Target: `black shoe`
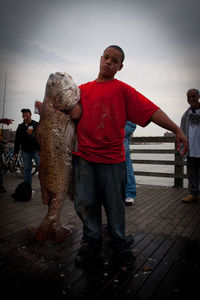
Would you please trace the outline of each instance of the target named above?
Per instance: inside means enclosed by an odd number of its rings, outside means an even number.
[[[125,251],[127,252],[122,252],[117,255],[117,260],[118,264],[121,268],[132,269],[135,267],[135,261],[136,259],[134,255],[131,251]]]
[[[8,191],[4,188],[6,187],[1,186],[0,189],[0,193],[6,193]]]
[[[81,244],[82,244],[78,252],[75,257],[75,265],[78,267],[86,267],[93,264],[101,261],[101,256],[100,249],[93,248],[89,243],[83,241]]]

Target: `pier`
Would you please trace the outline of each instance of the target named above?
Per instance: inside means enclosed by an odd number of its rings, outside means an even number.
[[[84,269],[76,268],[74,264],[74,258],[79,248],[82,234],[82,225],[73,208],[73,203],[69,200],[65,199],[62,215],[63,224],[71,227],[72,232],[63,243],[56,244],[52,242],[39,243],[34,240],[32,233],[40,224],[46,212],[46,206],[42,204],[39,181],[36,174],[33,178],[33,188],[35,192],[34,197],[28,202],[15,202],[10,196],[16,187],[22,180],[7,172],[4,179],[7,193],[0,195],[0,228],[1,286],[0,291],[2,299],[92,299],[180,299],[187,297],[191,299],[198,299],[200,288],[200,202],[187,204],[181,202],[181,198],[187,194],[187,190],[183,188],[143,185],[137,185],[137,197],[134,205],[126,207],[127,234],[134,234],[134,247],[133,251],[136,257],[136,264],[133,270],[117,268],[112,259],[113,254],[109,246],[109,238],[103,227],[103,239],[102,262]],[[104,228],[107,221],[103,212]]]

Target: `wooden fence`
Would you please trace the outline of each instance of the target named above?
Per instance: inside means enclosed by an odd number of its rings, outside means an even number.
[[[183,179],[188,177],[187,176],[184,172],[184,166],[187,162],[183,159],[180,153],[176,150],[176,146],[175,137],[132,137],[131,140],[131,145],[137,144],[147,144],[149,145],[158,143],[158,147],[160,143],[173,143],[174,145],[174,149],[134,149],[136,148],[131,149],[131,153],[136,154],[134,153],[138,153],[143,154],[141,153],[149,154],[149,158],[148,160],[140,159],[134,159],[133,157],[132,162],[135,164],[143,164],[146,170],[146,165],[174,165],[174,172],[172,173],[149,172],[145,170],[146,171],[136,171],[134,170],[135,175],[145,176],[162,177],[167,177],[174,178],[174,187],[183,187]],[[159,158],[159,154],[174,154],[174,160],[153,160],[150,158],[151,154],[157,154]]]

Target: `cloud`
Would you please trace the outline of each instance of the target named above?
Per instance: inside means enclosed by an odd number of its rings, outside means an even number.
[[[119,44],[124,49],[126,57],[122,71],[118,73],[117,77],[131,85],[161,106],[178,124],[180,116],[186,107],[185,94],[186,90],[192,86],[199,88],[200,69],[199,52],[200,52],[199,1],[195,0],[171,0],[167,1],[157,0],[104,0],[100,1],[60,0],[56,1],[46,0],[41,1],[21,0],[13,1],[2,1],[0,16],[0,35],[1,41],[0,52],[1,56],[0,61],[0,83],[1,93],[3,93],[5,72],[8,72],[6,103],[6,114],[16,119],[14,126],[21,120],[20,110],[22,106],[33,107],[34,99],[43,99],[46,81],[50,73],[59,70],[69,72],[77,84],[95,79],[99,69],[99,60],[104,48],[111,44]],[[151,126],[144,130],[147,135],[151,130]],[[157,126],[154,133],[160,132]]]

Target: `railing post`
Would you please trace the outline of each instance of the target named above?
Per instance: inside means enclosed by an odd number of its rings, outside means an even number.
[[[175,168],[175,175],[179,175],[179,176],[174,178],[174,187],[183,187],[183,181],[184,169],[184,165],[176,165],[176,162],[183,161],[181,154],[178,151],[175,151],[175,165],[174,170]],[[176,142],[174,143],[175,147],[175,150],[176,150]]]

